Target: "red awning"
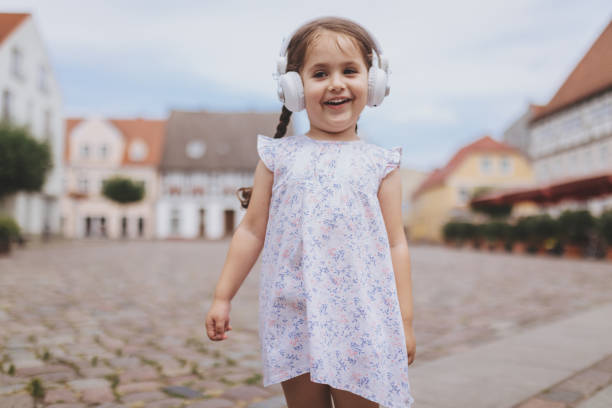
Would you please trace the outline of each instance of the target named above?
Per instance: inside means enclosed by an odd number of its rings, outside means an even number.
[[[492,204],[496,205],[505,204],[513,204],[526,201],[534,202],[540,204],[553,204],[565,199],[570,199],[580,201],[584,201],[596,197],[604,196],[612,194],[612,173],[604,173],[581,178],[576,178],[559,182],[541,187],[507,190],[504,192],[491,193],[480,197],[471,201],[472,204],[481,205]]]

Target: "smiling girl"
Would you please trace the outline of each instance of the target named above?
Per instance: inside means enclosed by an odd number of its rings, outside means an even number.
[[[288,408],[329,408],[333,398],[334,408],[409,407],[413,404],[407,368],[413,362],[416,349],[413,326],[410,259],[401,219],[401,190],[399,168],[402,147],[388,149],[364,142],[357,136],[357,121],[365,106],[378,106],[389,92],[387,82],[388,64],[375,40],[363,27],[347,19],[328,17],[305,23],[283,45],[277,65],[278,94],[284,105],[274,138],[258,135],[257,150],[261,160],[256,167],[253,187],[241,189],[246,214],[234,234],[206,321],[207,335],[213,341],[225,340],[230,329],[229,321],[230,303],[263,249],[259,301],[259,329],[263,366],[263,386],[281,382]],[[311,128],[304,134],[285,136],[291,113],[306,109]]]

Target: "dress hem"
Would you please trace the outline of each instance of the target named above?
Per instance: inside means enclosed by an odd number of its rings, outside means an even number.
[[[334,382],[321,377],[319,378],[313,378],[312,373],[310,368],[304,368],[302,373],[299,369],[296,374],[289,374],[271,379],[270,378],[264,386],[265,387],[285,381],[306,373],[311,373],[310,381],[321,384],[325,384],[337,389],[347,391],[360,396],[367,399],[372,402],[379,404],[379,408],[390,408],[394,406],[383,405],[383,403],[375,400],[371,400],[367,397],[361,394],[356,390],[337,386],[333,384]],[[411,408],[415,401],[411,394],[409,394],[411,401],[404,408]]]

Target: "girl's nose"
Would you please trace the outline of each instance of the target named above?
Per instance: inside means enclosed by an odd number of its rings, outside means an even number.
[[[328,89],[331,91],[334,90],[339,90],[344,89],[345,85],[341,75],[337,74],[332,74],[330,77],[330,84]]]

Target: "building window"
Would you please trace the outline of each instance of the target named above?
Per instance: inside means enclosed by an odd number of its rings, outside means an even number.
[[[469,201],[470,197],[470,193],[468,188],[462,187],[459,190],[459,197],[460,203],[465,203]]]
[[[502,174],[510,174],[512,171],[512,163],[511,158],[507,156],[503,156],[500,162],[500,169]]]
[[[491,171],[491,160],[489,157],[485,156],[481,158],[480,165],[481,173],[484,174],[489,174]]]
[[[39,68],[38,86],[40,91],[46,93],[48,90],[48,79],[47,70],[45,66],[41,65]]]
[[[129,156],[130,160],[135,162],[142,161],[147,157],[148,152],[148,148],[146,144],[143,140],[135,140],[131,145],[129,149]]]
[[[79,192],[86,194],[88,193],[88,179],[85,177],[80,177],[78,180],[78,188]]]
[[[23,56],[20,50],[16,48],[12,48],[11,59],[11,69],[12,73],[16,78],[20,79],[24,79],[23,70]]]
[[[9,90],[5,90],[3,91],[2,100],[2,120],[5,121],[10,122],[12,118],[11,119],[12,113],[12,95],[10,91]]]
[[[180,225],[180,214],[179,209],[175,208],[171,210],[170,229],[170,231],[171,235],[175,235],[173,236],[179,235]]]
[[[105,144],[104,144],[100,146],[100,152],[99,150],[100,158],[104,159],[107,157],[108,153],[108,146]]]
[[[85,144],[84,144],[82,145],[81,146],[81,158],[88,158],[89,156],[89,145]]]
[[[50,140],[52,139],[51,128],[52,115],[50,110],[46,109],[44,113],[44,135],[45,139]]]

